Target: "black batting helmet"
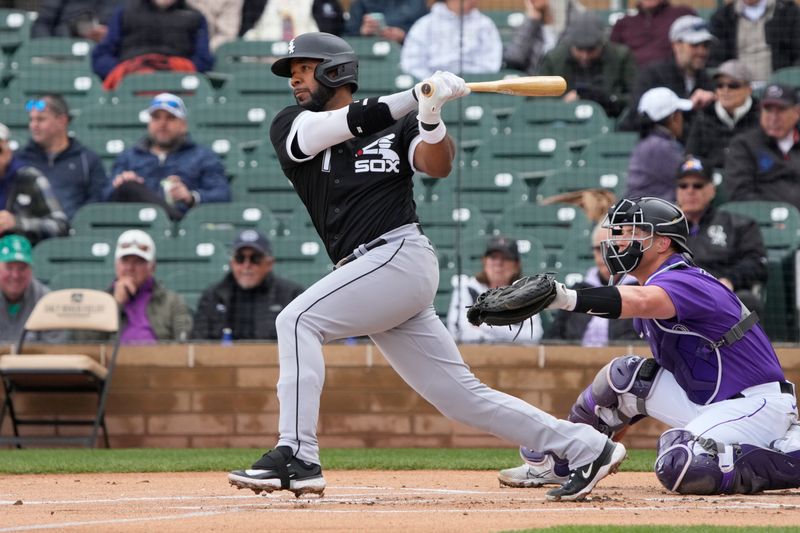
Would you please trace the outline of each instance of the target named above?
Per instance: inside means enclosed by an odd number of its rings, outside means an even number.
[[[605,264],[613,274],[627,273],[635,269],[638,265],[643,253],[647,249],[641,242],[655,235],[668,236],[681,253],[692,254],[687,243],[689,233],[688,222],[683,212],[670,202],[654,197],[645,197],[637,200],[622,199],[610,208],[603,226],[610,229],[610,237],[601,243]],[[637,239],[621,235],[620,226],[628,226],[639,227],[645,230],[646,234]],[[615,243],[620,240],[631,241],[623,250]]]
[[[274,62],[271,67],[272,72],[279,76],[291,78],[291,60],[301,58],[320,59],[321,63],[316,67],[314,76],[318,82],[328,87],[333,88],[349,84],[353,85],[353,93],[358,89],[358,59],[352,47],[343,38],[324,32],[312,32],[299,35],[289,42],[287,55]],[[335,69],[335,76],[330,76],[332,69]]]

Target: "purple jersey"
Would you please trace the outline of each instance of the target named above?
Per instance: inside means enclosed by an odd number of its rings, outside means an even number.
[[[715,278],[701,269],[686,262],[681,255],[674,254],[645,282],[645,286],[656,285],[667,292],[676,310],[677,316],[669,320],[635,319],[634,324],[638,332],[647,339],[655,359],[667,370],[671,372],[692,401],[699,404],[706,404],[728,399],[746,388],[765,383],[781,381],[785,378],[776,354],[766,334],[759,324],[754,325],[743,338],[730,345],[713,346],[742,318],[742,307],[735,295]]]

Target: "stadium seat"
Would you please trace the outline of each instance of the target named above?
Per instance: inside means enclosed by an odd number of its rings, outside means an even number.
[[[198,302],[203,293],[206,289],[222,280],[225,274],[216,268],[197,267],[193,268],[183,268],[178,265],[175,269],[171,269],[164,273],[158,273],[158,278],[161,284],[168,289],[176,292],[183,297],[185,302],[192,312],[196,311]]]
[[[532,237],[526,236],[517,240],[517,246],[520,253],[521,262],[523,271],[532,273],[545,271],[548,267],[547,260],[547,254],[541,241]],[[460,250],[462,269],[464,273],[471,275],[482,270],[482,261],[490,237],[479,237],[466,240],[461,245]]]
[[[246,41],[242,38],[222,44],[215,52],[216,59],[214,69],[215,73],[238,75],[241,71],[252,70],[268,70],[268,66],[278,58],[288,53],[288,41]]]
[[[9,82],[5,95],[6,101],[15,106],[23,107],[28,100],[44,93],[53,93],[62,95],[68,103],[72,111],[77,111],[89,106],[100,103],[105,97],[101,85],[101,81],[90,71],[66,69],[39,68],[35,70],[21,72]]]
[[[50,238],[42,241],[33,248],[33,269],[37,278],[47,285],[58,274],[76,270],[87,271],[105,271],[106,275],[101,278],[107,285],[113,278],[114,271],[113,267],[115,244],[115,238],[96,236],[91,236]]]
[[[131,130],[124,130],[111,134],[108,132],[92,130],[80,130],[74,133],[81,143],[95,151],[102,161],[105,169],[110,170],[118,156],[125,150],[132,147],[145,134],[140,128],[135,131]]]
[[[400,45],[392,41],[380,38],[347,36],[347,41],[353,48],[359,59],[359,89],[356,97],[361,98],[368,96],[379,96],[411,88],[417,82],[412,76],[405,74],[399,69],[400,57]]]
[[[37,70],[48,70],[52,71],[64,69],[75,71],[82,71],[86,74],[91,73],[91,53],[94,43],[88,40],[63,37],[51,37],[49,38],[36,38],[25,41],[14,53],[9,62],[9,68],[12,74]]]
[[[222,203],[201,204],[189,210],[184,218],[180,221],[177,232],[180,239],[189,235],[193,238],[202,238],[226,244],[232,243],[238,233],[245,229],[253,229],[259,231],[269,238],[275,237],[278,230],[278,222],[274,215],[267,209],[255,202],[231,202]]]
[[[283,269],[282,261],[278,259],[277,268],[277,275],[294,282],[305,288],[309,287],[324,277],[332,271],[332,267],[331,263],[325,264],[318,262],[309,265],[299,266],[295,265]]]
[[[288,79],[274,75],[268,68],[239,71],[233,75],[218,92],[220,103],[224,104],[237,102],[264,105],[279,110],[288,105],[294,104],[295,102]]]
[[[272,119],[279,109],[273,109],[262,104],[242,102],[229,102],[224,104],[207,104],[194,107],[190,115],[190,122],[198,132],[211,131],[219,137],[227,137],[236,138],[243,142],[261,142],[268,137],[268,128]]]
[[[459,206],[451,202],[441,202],[420,204],[417,207],[417,214],[425,234],[430,238],[440,255],[440,266],[448,266],[455,263],[455,256],[457,248],[457,242],[477,237],[484,237],[489,235],[491,225],[481,214],[477,207],[463,204]]]
[[[139,229],[146,232],[155,239],[172,234],[172,223],[164,210],[159,205],[144,203],[131,203],[103,202],[87,204],[81,207],[74,216],[71,222],[71,234],[81,236],[104,236],[115,240],[121,232],[130,229]]]
[[[601,168],[627,169],[631,153],[633,149],[639,140],[638,134],[626,132],[614,132],[592,138],[588,145],[576,156],[576,166],[580,167],[589,166],[597,166]]]
[[[497,219],[508,206],[529,200],[529,189],[526,183],[514,172],[501,165],[493,166],[488,163],[478,167],[467,167],[455,170],[436,190],[441,192],[444,187],[451,186],[455,194],[461,195],[459,201],[467,204],[476,206],[480,212],[494,227]]]
[[[556,258],[554,266],[559,275],[559,279],[568,286],[583,281],[586,271],[591,267],[595,265],[594,254],[592,248],[591,235],[577,235],[572,237],[565,243],[563,248]]]
[[[297,268],[318,268],[323,271],[332,269],[332,264],[322,243],[318,236],[309,234],[304,236],[288,236],[276,238],[272,242],[274,256],[284,275],[291,278],[288,274]]]
[[[13,53],[21,44],[29,39],[30,32],[30,28],[32,21],[31,17],[24,11],[13,9],[2,8],[0,11],[0,50],[7,55],[13,55]]]
[[[216,272],[221,276],[227,271],[229,259],[226,244],[198,236],[189,235],[178,238],[160,237],[154,239],[159,276],[164,276],[172,272],[189,269],[201,269],[211,273]]]
[[[567,103],[555,98],[538,99],[532,99],[518,108],[520,112],[515,114],[511,126],[515,133],[535,131],[547,131],[566,140],[570,148],[574,150],[587,144],[591,138],[608,133],[613,129],[613,125],[600,105],[593,101],[583,100]]]
[[[502,40],[504,44],[510,41],[515,30],[525,22],[526,16],[524,12],[519,10],[504,10],[488,9],[482,12],[493,20]]]
[[[790,67],[786,67],[778,70],[773,73],[770,79],[770,83],[779,83],[789,85],[795,87],[795,88],[800,87],[800,66],[794,66]]]
[[[0,413],[0,428],[7,413],[11,420],[13,437],[0,437],[0,445],[46,444],[51,447],[56,444],[80,444],[94,449],[101,428],[106,448],[110,447],[105,420],[105,406],[119,350],[119,315],[117,303],[109,293],[85,289],[70,289],[47,293],[39,300],[25,323],[24,331],[17,346],[17,355],[0,356],[0,380],[2,380],[5,398]],[[56,355],[48,354],[32,354],[25,341],[28,331],[53,331],[83,330],[100,331],[116,336],[106,366],[83,354]],[[52,394],[49,404],[50,412],[56,411],[60,398],[67,394],[93,395],[97,399],[91,418],[76,416],[59,416],[26,418],[19,416],[15,403],[19,396],[41,397]],[[73,432],[44,435],[40,432],[20,436],[19,427],[31,425],[36,426],[50,425],[58,427],[89,426],[91,430],[88,435],[80,435]]]
[[[606,189],[617,195],[623,190],[628,171],[621,172],[615,169],[607,169],[591,165],[584,167],[573,167],[550,174],[543,180],[537,191],[537,200],[558,194],[587,189]]]
[[[64,270],[60,267],[58,272],[54,274],[47,284],[51,290],[70,289],[79,288],[84,289],[105,290],[109,289],[114,278],[114,270],[112,264],[113,256],[107,265],[101,267],[93,266],[85,266],[78,268],[72,268]]]
[[[559,170],[572,165],[572,161],[568,143],[564,138],[549,132],[538,132],[534,134],[530,133],[523,135],[514,134],[493,136],[485,140],[486,144],[479,149],[479,159],[490,157],[495,160],[502,159],[525,159],[524,170]]]
[[[237,202],[247,202],[262,206],[270,211],[282,221],[300,210],[305,210],[305,206],[299,198],[291,183],[285,176],[278,174],[273,174],[258,167],[245,169],[235,177],[231,184],[233,200]]]
[[[170,72],[161,71],[145,74],[132,74],[124,77],[113,93],[111,99],[113,103],[137,103],[144,108],[155,95],[164,92],[168,92],[181,97],[189,107],[213,103],[215,98],[215,92],[210,82],[206,76],[200,73]]]
[[[773,341],[787,341],[794,342],[798,340],[798,317],[796,293],[797,283],[795,276],[796,251],[800,248],[800,211],[791,204],[779,202],[753,201],[724,203],[720,209],[736,213],[756,220],[761,230],[768,256],[768,278],[766,289],[763,323],[767,332]]]
[[[99,104],[84,108],[70,126],[81,139],[88,134],[94,134],[105,135],[107,139],[123,139],[142,138],[146,133],[150,116],[141,102],[132,102],[121,104]]]

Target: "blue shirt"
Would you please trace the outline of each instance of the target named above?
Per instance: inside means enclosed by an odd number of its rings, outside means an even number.
[[[645,286],[657,286],[666,291],[676,310],[676,316],[668,320],[635,319],[634,327],[648,342],[656,361],[673,374],[677,382],[686,392],[690,400],[698,404],[706,404],[725,400],[745,389],[756,385],[785,380],[784,375],[776,354],[762,327],[757,323],[738,341],[728,346],[713,347],[741,318],[741,304],[734,294],[711,275],[689,263],[680,254],[674,254],[645,282]]]

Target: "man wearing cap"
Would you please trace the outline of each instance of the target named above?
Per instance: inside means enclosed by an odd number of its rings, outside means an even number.
[[[800,64],[800,7],[792,0],[734,0],[718,8],[710,18],[710,31],[717,38],[711,49],[710,65],[714,66],[728,60],[737,58],[747,64],[753,72],[754,79],[762,83],[766,82],[775,70]]]
[[[754,290],[766,283],[767,276],[766,261],[766,250],[758,223],[753,219],[715,208],[711,205],[717,191],[710,173],[699,159],[689,155],[682,164],[677,174],[677,203],[686,216],[689,226],[688,246],[692,251],[695,264],[709,273],[734,292],[750,311],[761,312],[761,302]]]
[[[187,113],[183,100],[174,94],[162,93],[154,98],[147,110],[150,116],[147,128],[147,135],[134,146],[121,153],[115,161],[110,174],[111,178],[104,189],[104,197],[111,201],[134,202],[146,202],[161,205],[173,219],[178,220],[192,207],[202,202],[222,202],[230,200],[230,190],[220,158],[210,149],[193,142],[188,132]]]
[[[758,125],[759,117],[759,106],[753,101],[751,83],[753,79],[750,69],[740,60],[729,60],[719,66],[714,75],[716,102],[700,110],[696,113],[689,132],[686,147],[686,152],[701,159],[709,169],[723,168],[730,140],[736,135]]]
[[[225,330],[229,329],[234,340],[250,339],[265,340],[277,339],[275,320],[282,309],[303,291],[302,287],[273,273],[274,260],[269,240],[256,230],[246,229],[241,232],[233,243],[230,262],[230,272],[219,282],[206,289],[202,295],[195,314],[191,339],[221,339]]]
[[[142,230],[128,230],[121,234],[117,241],[115,253],[115,279],[110,290],[120,308],[121,317],[120,334],[120,341],[127,344],[148,344],[160,341],[186,341],[192,326],[192,320],[190,312],[181,296],[160,284],[154,277],[156,266],[156,247],[151,237]]]
[[[490,289],[510,285],[522,276],[521,257],[517,240],[502,236],[497,236],[490,239],[482,260],[482,269],[474,276],[468,278],[464,275],[452,296],[447,318],[448,330],[458,343],[538,343],[543,333],[541,320],[538,316],[511,327],[491,327],[485,324],[475,326],[467,322],[465,308],[473,304],[479,295]]]
[[[637,104],[642,94],[653,87],[666,87],[682,98],[691,99],[694,111],[704,107],[714,100],[713,83],[706,70],[710,47],[713,37],[703,19],[692,15],[685,15],[675,20],[670,28],[669,37],[672,44],[673,57],[665,61],[652,64],[640,71],[636,80],[632,102]],[[636,129],[636,115],[631,113],[623,125],[624,129]]]
[[[66,235],[69,228],[67,218],[53,192],[47,178],[37,169],[26,164],[14,155],[9,144],[10,133],[6,125],[0,124],[0,236],[12,233],[24,235],[33,245],[42,239]]]
[[[0,343],[15,343],[19,340],[26,322],[38,300],[50,290],[33,276],[32,267],[31,244],[25,237],[18,235],[7,235],[0,239]],[[29,332],[25,338],[29,341],[60,342],[66,340],[66,333],[59,331],[50,331],[46,332]]]
[[[680,98],[672,91],[665,87],[658,87],[647,91],[640,100],[638,105],[641,140],[637,144],[632,152],[629,164],[625,198],[657,197],[674,203],[675,197],[674,176],[683,159],[683,145],[677,140],[682,136],[684,128],[684,112],[691,109],[692,105],[690,100]]]
[[[779,84],[771,84],[766,87],[762,95],[759,126],[732,138],[725,163],[724,172],[726,189],[731,200],[761,200],[790,202],[800,209],[800,132],[797,127],[800,120],[800,100],[795,88]]]
[[[57,94],[44,94],[26,102],[25,108],[29,115],[30,140],[24,148],[17,153],[20,160],[38,169],[48,177],[54,193],[67,216],[70,220],[80,207],[88,203],[101,201],[103,188],[107,180],[107,176],[101,160],[95,152],[80,143],[76,137],[68,135],[70,120],[68,104],[62,96]]]
[[[543,59],[539,71],[540,75],[553,76],[563,76],[567,82],[568,91],[563,97],[563,101],[570,102],[580,99],[596,101],[603,107],[609,117],[617,117],[629,103],[629,98],[635,76],[635,62],[629,50],[623,46],[607,42],[602,24],[593,13],[576,13],[566,30],[564,42],[546,54]]]

